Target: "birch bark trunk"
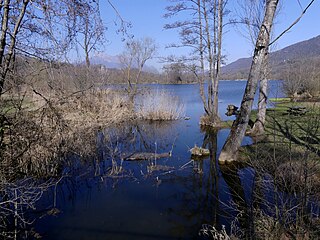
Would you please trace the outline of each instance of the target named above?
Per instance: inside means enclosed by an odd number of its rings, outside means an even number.
[[[219,163],[222,164],[230,162],[236,161],[238,157],[238,151],[246,131],[250,116],[255,94],[257,87],[258,81],[261,75],[261,71],[263,70],[263,63],[267,56],[268,52],[268,47],[270,40],[270,35],[273,21],[279,0],[268,0],[266,6],[265,14],[259,33],[256,43],[253,58],[249,75],[245,91],[243,97],[240,109],[240,113],[237,118],[232,125],[231,130],[222,150],[219,157]]]

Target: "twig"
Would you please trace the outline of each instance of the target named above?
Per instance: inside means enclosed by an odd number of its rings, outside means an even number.
[[[109,5],[110,5],[115,12],[118,17],[119,17],[122,22],[125,22],[121,15],[117,9],[110,0],[108,0]]]
[[[190,161],[180,167],[180,169],[182,169],[186,167],[188,165],[194,161],[192,160],[190,160]]]

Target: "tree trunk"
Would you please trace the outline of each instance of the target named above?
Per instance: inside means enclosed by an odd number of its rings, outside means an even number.
[[[209,71],[208,92],[208,105],[207,103],[208,109],[208,114],[211,121],[212,123],[214,115],[213,108],[214,107],[213,102],[213,97],[214,77],[215,77],[214,72],[214,65],[215,67],[214,61],[216,45],[215,44],[215,36],[216,32],[214,29],[214,35],[213,46],[212,45],[211,36],[211,32],[209,24],[209,17],[207,13],[206,1],[202,0],[203,15],[205,24],[206,44],[208,55]],[[215,8],[214,10],[214,15],[215,13]],[[213,47],[213,51],[212,48],[212,46]]]
[[[215,72],[214,82],[213,91],[213,112],[214,118],[213,120],[216,125],[220,124],[221,120],[219,116],[218,105],[218,93],[220,74],[221,65],[222,51],[222,38],[223,18],[223,0],[218,0],[218,7],[217,12],[218,14],[217,19],[218,17],[217,36],[217,49]]]
[[[5,2],[0,4],[2,5],[3,3],[4,12],[2,18],[1,30],[0,45],[0,63],[2,66],[3,59],[6,43],[6,37],[8,29],[8,25],[9,17],[8,18],[9,12],[9,8],[10,0],[5,0]]]
[[[223,148],[219,157],[219,163],[223,164],[224,163],[236,161],[238,156],[238,151],[241,145],[249,120],[256,90],[259,78],[260,78],[263,65],[265,58],[268,53],[268,47],[270,40],[270,35],[273,21],[276,10],[279,0],[268,0],[266,6],[265,14],[259,33],[256,43],[253,58],[249,75],[246,87],[242,101],[239,115],[232,125],[230,133]]]
[[[14,53],[16,44],[16,38],[18,33],[20,29],[21,24],[26,12],[26,9],[28,5],[30,0],[24,0],[23,3],[20,13],[18,17],[15,22],[14,26],[13,31],[10,35],[10,43],[7,49],[7,52],[6,57],[4,60],[4,55],[0,56],[1,58],[1,64],[0,85],[0,95],[2,94],[4,85],[7,75],[8,72],[10,68],[10,65],[12,61],[12,57]],[[2,36],[4,34],[4,30],[8,31],[7,27],[5,30],[3,27],[5,26],[2,26]],[[3,49],[3,51],[6,46],[5,39],[4,42],[5,44]],[[11,3],[7,0],[7,4]],[[4,52],[0,53],[0,54],[4,54]],[[2,44],[1,42],[1,46],[2,48]],[[7,7],[6,5],[5,8]]]
[[[89,50],[90,52],[89,47],[90,42],[89,37],[89,21],[88,16],[86,16],[85,25],[84,42],[84,46],[85,56],[86,64],[87,68],[90,68],[90,65]]]
[[[4,54],[6,45],[6,37],[8,29],[8,23],[9,19],[8,14],[9,16],[9,10],[10,0],[5,0],[3,8],[4,8],[4,12],[2,18],[1,30],[0,45],[0,64],[1,68],[0,77],[0,95],[2,94],[3,90],[4,83],[5,81],[5,77],[4,73],[5,71],[5,67],[3,63],[4,58]]]
[[[205,74],[204,57],[204,53],[203,34],[202,21],[201,4],[200,0],[197,1],[198,12],[199,30],[199,48],[200,60],[200,64],[201,74],[199,78],[199,82],[200,94],[206,114],[209,114],[209,111],[208,106],[206,101],[206,97],[204,91],[204,82]]]
[[[261,81],[260,79],[259,94],[258,107],[257,118],[249,134],[253,136],[260,136],[264,135],[265,131],[266,108],[267,104],[267,91],[268,85],[267,74],[268,68],[267,70],[268,65],[266,60],[263,66],[263,75]]]
[[[218,93],[219,77],[221,62],[222,32],[223,6],[223,0],[218,0],[218,6],[214,0],[213,13],[213,40],[211,40],[211,29],[209,23],[210,19],[207,12],[208,12],[205,0],[202,0],[203,14],[204,21],[205,25],[205,29],[208,55],[209,69],[208,94],[207,107],[207,112],[209,122],[207,124],[215,127],[220,125],[221,120],[219,116],[218,107]]]
[[[87,50],[85,50],[85,55],[86,67],[89,68],[90,68],[91,62],[90,64],[90,59],[89,54]]]

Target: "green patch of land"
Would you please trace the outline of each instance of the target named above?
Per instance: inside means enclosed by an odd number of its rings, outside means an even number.
[[[290,102],[285,98],[283,99],[279,100],[275,107],[267,110],[266,127],[265,125],[266,133],[266,138],[261,144],[283,145],[290,144],[291,150],[297,150],[303,148],[319,156],[320,156],[320,108],[317,102],[313,103],[307,102]],[[256,115],[254,110],[250,119],[254,120]]]
[[[320,186],[320,108],[318,103],[282,101],[276,104],[274,108],[268,109],[265,128],[265,135],[263,139],[250,146],[246,146],[241,149],[241,158],[247,159],[248,163],[258,169],[262,169],[272,175],[276,175],[277,171],[285,166],[289,165],[300,166],[301,169],[307,168],[308,171],[311,163],[313,173],[307,176],[308,181],[313,181],[315,185]],[[299,109],[303,109],[302,114],[292,113],[291,109]],[[255,120],[256,112],[254,111],[251,117],[253,121]],[[287,174],[296,174],[293,170]],[[318,192],[320,197],[320,192]]]
[[[289,102],[292,100],[289,98],[270,98],[269,101],[274,102]]]

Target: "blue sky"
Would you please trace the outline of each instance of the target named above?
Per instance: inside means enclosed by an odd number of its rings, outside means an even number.
[[[166,0],[113,0],[112,2],[121,14],[124,19],[132,23],[132,27],[129,31],[136,38],[149,37],[154,38],[158,46],[158,56],[164,56],[174,54],[187,54],[186,50],[180,49],[166,49],[165,46],[171,43],[179,42],[179,38],[177,32],[172,30],[164,30],[163,26],[173,20],[163,18],[166,6],[170,5],[170,1]],[[316,0],[297,25],[296,25],[276,43],[275,50],[282,48],[297,42],[309,39],[316,36],[320,35],[320,0]],[[223,38],[223,53],[227,55],[227,64],[240,58],[251,56],[252,46],[247,39],[243,37],[239,31],[230,26],[225,31]],[[117,34],[113,23],[116,19],[116,15],[110,6],[105,1],[101,1],[101,10],[103,19],[109,28],[105,36],[110,42],[105,46],[104,51],[107,55],[116,55],[122,53],[124,44],[121,40],[121,35]],[[276,21],[275,31],[276,36],[289,26],[302,12],[297,0],[282,0],[282,7]],[[228,7],[231,10],[231,14],[235,14],[235,10],[237,6],[236,2],[241,0],[229,0]],[[309,0],[300,0],[301,5],[304,7],[311,1]],[[159,67],[156,58],[150,63]]]

